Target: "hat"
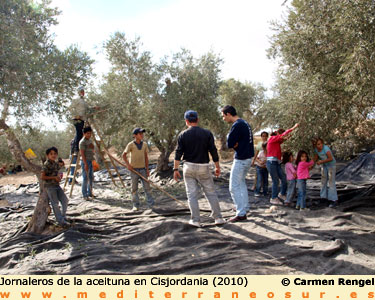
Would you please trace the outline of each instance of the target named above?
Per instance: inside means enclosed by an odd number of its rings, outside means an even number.
[[[133,135],[137,135],[136,134],[145,132],[146,130],[142,128],[135,128],[133,131]]]
[[[82,86],[81,85],[78,89],[78,92],[84,91],[84,87]]]
[[[197,112],[192,110],[187,110],[189,111],[186,111],[184,115],[184,119],[189,121],[190,122],[196,122],[198,118],[198,114]]]

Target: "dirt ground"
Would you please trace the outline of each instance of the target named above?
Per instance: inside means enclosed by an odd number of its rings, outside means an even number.
[[[0,177],[0,186],[11,185],[20,186],[18,185],[25,184],[30,184],[38,182],[36,177],[33,173],[24,171],[16,174],[8,175],[7,175]]]
[[[32,215],[38,196],[38,185],[33,183],[31,174],[20,174],[0,178],[0,219],[1,223],[0,252],[0,274],[375,274],[375,252],[373,247],[375,240],[375,206],[373,185],[368,183],[358,187],[344,182],[338,182],[340,205],[337,209],[326,208],[328,204],[319,200],[320,181],[312,179],[308,185],[308,202],[311,210],[302,212],[286,207],[269,205],[269,197],[255,197],[251,190],[254,170],[248,175],[249,199],[251,209],[246,222],[214,226],[207,201],[202,197],[200,203],[203,228],[197,228],[187,225],[190,214],[183,182],[176,183],[167,175],[163,178],[151,176],[155,183],[177,198],[179,203],[154,188],[153,193],[156,201],[155,210],[147,210],[145,203],[139,212],[131,212],[130,177],[126,170],[121,170],[127,189],[112,186],[105,172],[96,174],[94,190],[97,197],[91,201],[84,201],[81,196],[80,178],[74,189],[68,208],[68,218],[73,224],[69,229],[63,229],[56,225],[53,214],[49,218],[48,234],[40,235],[25,233],[25,227]],[[227,219],[234,215],[233,205],[228,189],[231,163],[222,163],[222,174],[215,183],[223,215]],[[18,184],[9,186],[9,182]]]

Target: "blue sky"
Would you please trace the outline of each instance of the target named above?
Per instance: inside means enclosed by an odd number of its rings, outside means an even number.
[[[80,49],[89,53],[97,62],[94,67],[97,74],[103,74],[110,68],[101,49],[102,43],[117,31],[124,32],[129,38],[140,37],[145,49],[151,52],[155,60],[178,51],[183,47],[192,51],[194,55],[199,56],[211,50],[220,55],[224,60],[222,76],[224,79],[233,78],[243,81],[259,82],[270,88],[274,82],[275,63],[266,58],[266,50],[269,46],[269,37],[272,33],[269,22],[276,19],[280,19],[287,6],[282,6],[283,0],[163,0],[93,0],[53,0],[52,4],[60,8],[62,15],[58,17],[59,25],[54,28],[57,46],[64,48],[71,44],[78,45]]]

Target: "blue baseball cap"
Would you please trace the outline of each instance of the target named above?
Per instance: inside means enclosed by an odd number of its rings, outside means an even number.
[[[135,128],[133,131],[133,135],[135,135],[139,133],[144,133],[146,130],[142,128]]]
[[[192,110],[187,110],[189,111],[186,111],[184,115],[184,119],[189,121],[190,122],[196,122],[198,119],[198,114],[197,112]]]

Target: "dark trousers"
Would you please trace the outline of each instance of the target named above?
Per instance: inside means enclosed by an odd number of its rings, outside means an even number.
[[[74,119],[73,122],[74,125],[76,130],[76,134],[74,140],[74,144],[73,148],[75,152],[78,152],[79,148],[79,143],[83,136],[84,121],[79,119]]]

